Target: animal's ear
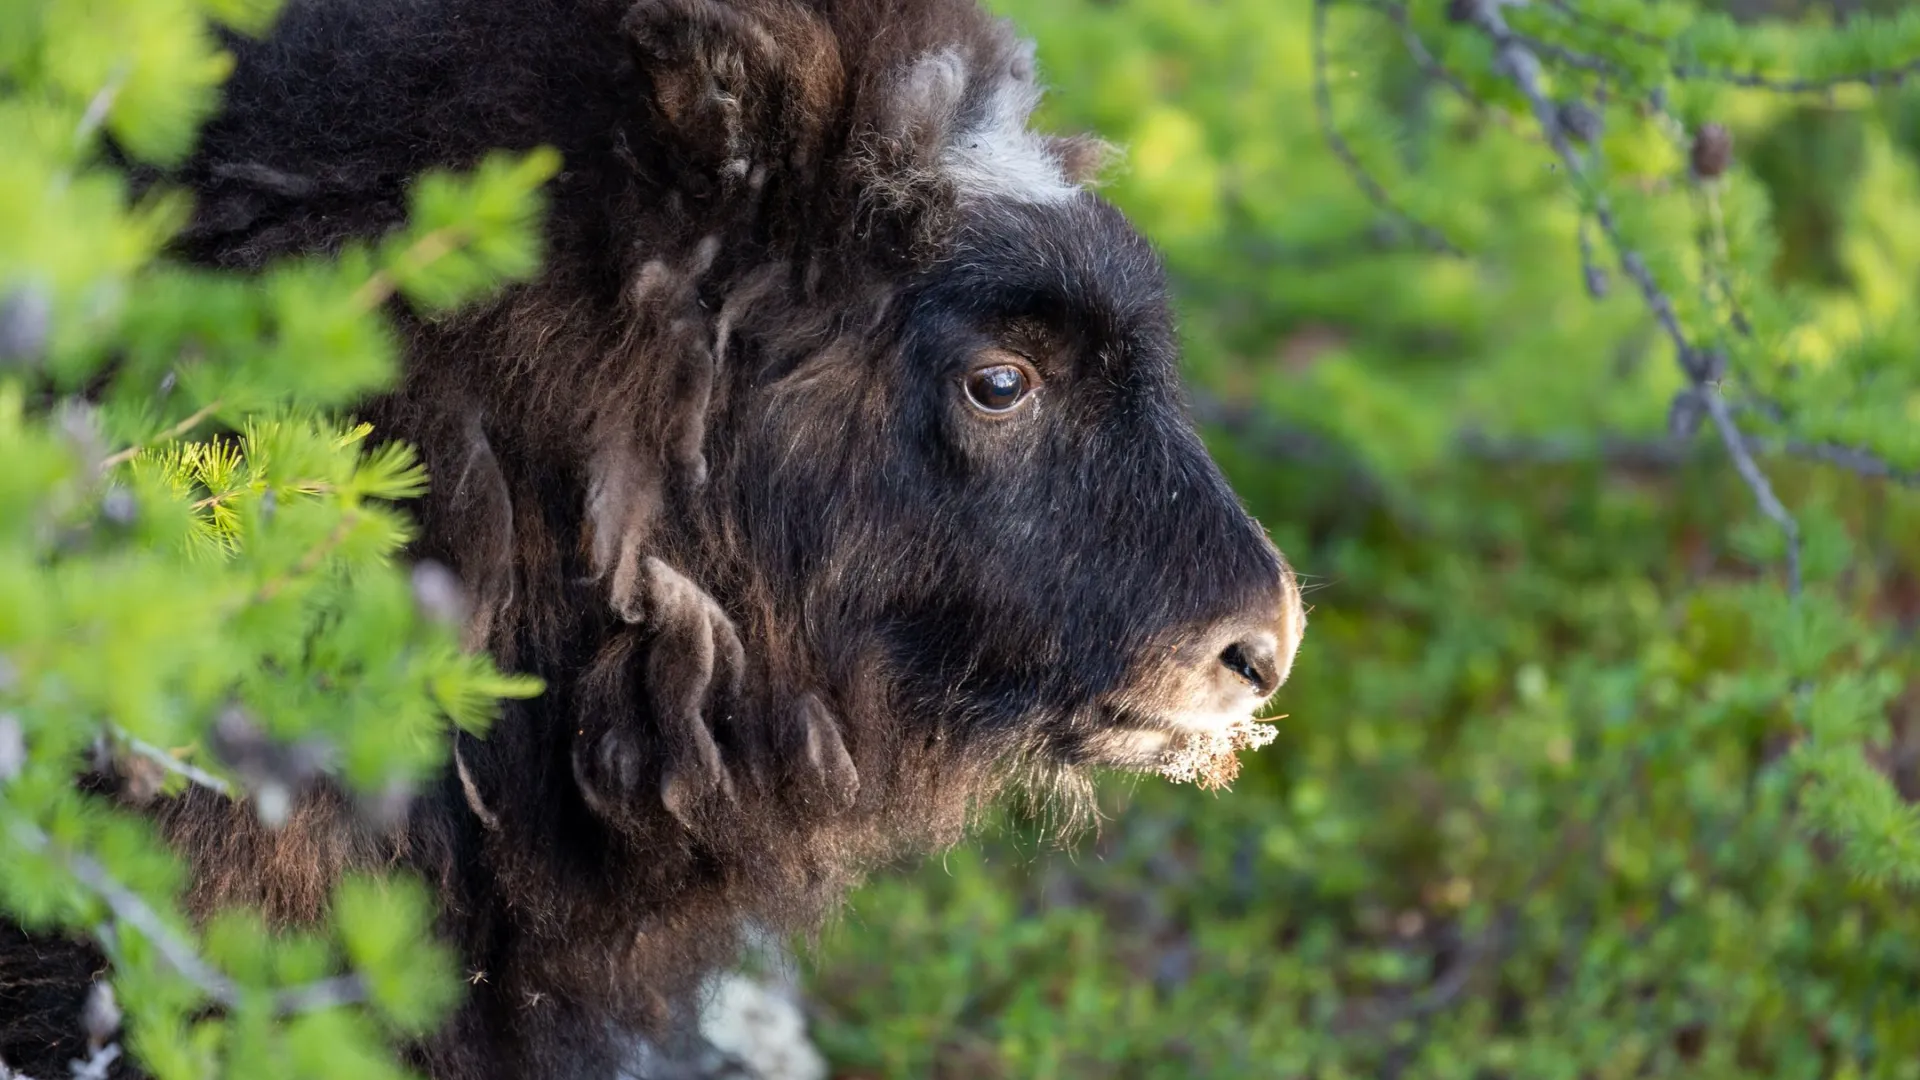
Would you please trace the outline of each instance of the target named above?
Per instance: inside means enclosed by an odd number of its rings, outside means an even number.
[[[1010,24],[1002,23],[960,45],[951,45],[920,55],[895,74],[863,140],[862,151],[871,171],[870,182],[884,201],[907,205],[937,192],[963,201],[977,197],[1041,203],[1065,200],[1096,175],[1109,151],[1097,138],[1052,136],[1032,129],[1032,118],[1042,96],[1033,44],[1015,35]]]
[[[711,0],[641,0],[629,9],[621,25],[649,91],[655,134],[665,138],[677,163],[726,189],[764,175],[765,169],[812,156],[824,134],[829,113],[844,88],[844,69],[833,31],[820,18],[790,0],[772,0],[730,5]]]

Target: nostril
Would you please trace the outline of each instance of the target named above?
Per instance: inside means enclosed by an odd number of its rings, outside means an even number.
[[[1272,694],[1279,686],[1277,641],[1270,635],[1261,634],[1242,639],[1226,647],[1220,655],[1220,662],[1235,675],[1247,683],[1263,697]]]

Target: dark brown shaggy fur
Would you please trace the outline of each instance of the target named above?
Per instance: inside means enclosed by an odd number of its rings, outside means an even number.
[[[632,1030],[657,1030],[752,921],[783,931],[812,926],[862,870],[898,853],[956,841],[977,805],[1021,778],[1070,800],[1091,763],[1147,767],[1183,737],[1173,718],[1212,701],[1222,662],[1266,694],[1284,675],[1302,622],[1291,574],[1206,456],[1181,407],[1164,285],[1154,255],[1110,206],[1077,186],[1100,156],[1096,142],[1026,135],[1032,53],[968,0],[294,0],[264,43],[240,42],[226,104],[184,174],[202,200],[183,255],[240,270],[388,230],[402,219],[407,181],[426,167],[469,165],[489,147],[558,146],[566,167],[551,185],[545,276],[483,308],[433,322],[399,310],[410,344],[404,384],[366,409],[383,433],[420,446],[433,477],[416,554],[453,567],[474,601],[470,641],[550,682],[543,698],[511,708],[487,739],[459,738],[453,767],[397,829],[364,825],[323,788],[276,832],[225,801],[197,792],[158,811],[196,871],[195,910],[255,902],[283,923],[314,919],[343,868],[409,866],[433,881],[474,984],[457,1018],[417,1052],[437,1078],[612,1076]],[[58,1073],[77,1033],[65,1019],[95,965],[17,935],[0,942],[0,1056],[30,1070]],[[1014,354],[1045,381],[1022,409],[993,418],[967,404],[966,377],[978,360]],[[1263,660],[1233,650],[1248,633],[1279,643]]]

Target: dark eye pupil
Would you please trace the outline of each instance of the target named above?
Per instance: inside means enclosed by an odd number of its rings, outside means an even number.
[[[1018,367],[1011,365],[998,365],[979,369],[970,375],[967,385],[969,395],[980,407],[992,411],[1003,411],[1012,407],[1024,396],[1027,388],[1025,375]]]

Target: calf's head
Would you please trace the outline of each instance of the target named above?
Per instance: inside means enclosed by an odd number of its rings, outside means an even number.
[[[772,588],[774,614],[834,686],[881,678],[891,722],[1015,755],[1037,754],[1059,762],[1158,767],[1220,739],[1252,715],[1285,678],[1303,627],[1298,591],[1286,563],[1243,509],[1199,440],[1184,410],[1165,285],[1154,255],[1113,207],[1083,191],[1046,202],[982,201],[964,209],[941,259],[891,296],[841,343],[803,358],[742,402],[726,462],[746,548]]]
[[[667,808],[690,822],[703,795],[734,794],[739,763],[760,774],[807,760],[836,796],[885,812],[905,773],[960,775],[957,786],[1028,767],[1069,776],[1092,764],[1204,776],[1250,738],[1248,721],[1286,677],[1305,624],[1294,575],[1211,462],[1184,409],[1166,284],[1156,255],[1115,208],[1084,186],[1088,143],[1034,134],[1026,120],[1037,96],[1031,51],[967,0],[931,0],[896,24],[886,4],[708,4],[645,3],[627,23],[655,100],[631,152],[642,174],[674,178],[666,193],[639,198],[622,333],[595,376],[542,392],[580,404],[591,559],[628,624],[583,677],[590,711],[609,716],[646,697],[657,752],[584,722],[574,766],[598,809],[648,789],[646,760],[659,760]]]

